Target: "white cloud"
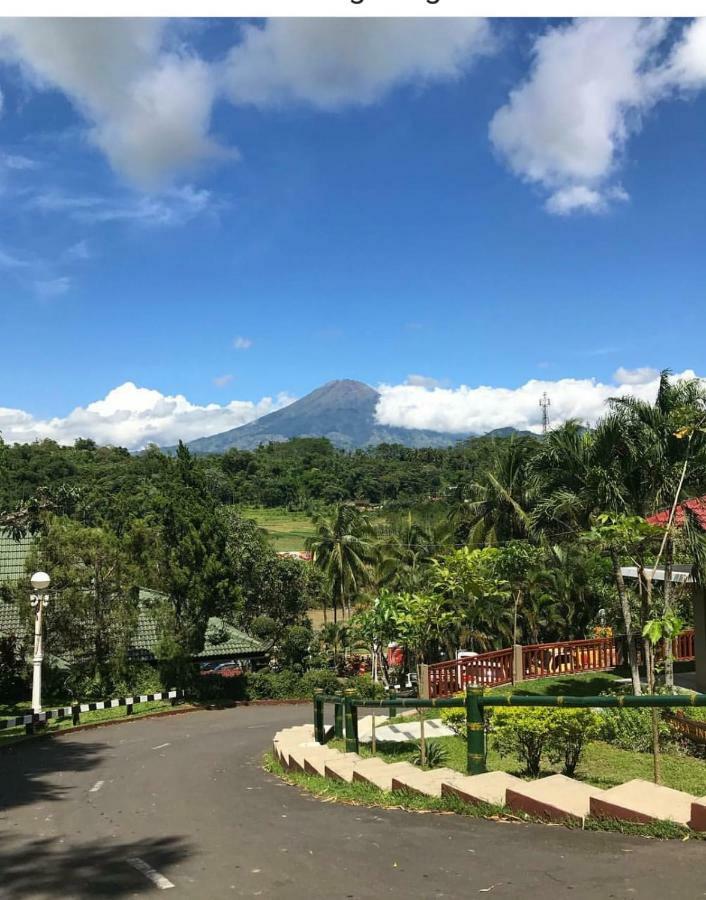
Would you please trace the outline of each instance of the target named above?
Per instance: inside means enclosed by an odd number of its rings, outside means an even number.
[[[242,336],[237,336],[233,341],[233,347],[237,350],[247,350],[251,348],[253,344],[252,339]]]
[[[614,384],[606,384],[593,379],[531,380],[517,388],[501,388],[488,386],[448,388],[430,388],[409,384],[380,386],[381,398],[376,411],[377,420],[382,424],[401,427],[430,429],[445,432],[464,432],[483,433],[498,428],[511,426],[522,430],[541,431],[540,398],[545,390],[551,399],[551,421],[558,422],[575,418],[593,424],[606,410],[605,403],[611,397],[628,394],[650,400],[656,396],[660,373],[649,369],[628,370],[618,369]],[[677,377],[696,377],[689,369]]]
[[[71,279],[66,276],[58,276],[56,277],[36,280],[34,283],[34,288],[38,295],[44,298],[51,298],[63,295],[69,291],[71,287]]]
[[[456,78],[463,74],[479,55],[488,52],[492,45],[489,25],[485,19],[305,19],[274,18],[261,25],[243,26],[241,43],[231,49],[225,72],[228,93],[234,102],[266,106],[301,101],[323,110],[333,110],[348,105],[366,105],[380,100],[386,92],[400,85]]]
[[[614,374],[613,379],[619,384],[628,385],[635,385],[656,382],[659,378],[660,374],[658,370],[650,367],[642,367],[634,369],[628,369],[624,367],[619,367]]]
[[[0,19],[0,57],[20,65],[28,80],[38,89],[56,87],[63,91],[91,124],[90,139],[106,154],[112,166],[140,187],[154,188],[174,173],[224,152],[209,135],[211,109],[217,87],[211,67],[181,47],[174,50],[165,49],[165,23],[154,19],[33,19]]]
[[[625,199],[626,193],[609,185],[630,132],[639,127],[640,115],[656,101],[657,97],[647,73],[654,64],[653,54],[665,35],[667,26],[663,20],[625,19],[584,19],[565,26],[555,26],[535,40],[533,52],[534,60],[529,78],[511,93],[508,103],[495,114],[490,126],[491,141],[513,171],[525,180],[541,185],[551,193],[547,207],[550,211],[565,214],[574,210],[603,211],[610,199]]]
[[[30,263],[11,252],[4,250],[0,247],[0,268],[5,269],[20,269],[28,267]]]
[[[62,254],[62,259],[69,262],[80,261],[85,261],[91,258],[91,254],[87,241],[83,239],[68,247]]]
[[[409,374],[405,380],[405,384],[430,388],[442,386],[442,382],[439,380],[432,377],[418,374]]]
[[[698,19],[683,26],[669,47],[674,31],[665,19],[608,19],[579,19],[567,25],[554,26],[536,39],[533,49],[533,65],[527,80],[511,92],[507,104],[497,111],[490,124],[490,140],[515,174],[548,192],[545,209],[560,216],[575,212],[604,213],[612,203],[629,199],[626,191],[614,181],[630,136],[640,129],[644,117],[661,99],[706,88],[706,20]]]
[[[574,185],[558,190],[548,198],[545,207],[549,212],[560,215],[567,215],[580,210],[585,212],[596,213],[608,211],[608,200],[628,200],[628,195],[622,189],[614,188],[603,190],[595,190],[584,185]]]
[[[702,18],[695,20],[686,27],[675,47],[667,64],[657,76],[657,80],[661,80],[667,85],[689,89],[702,89],[706,84],[706,19]]]
[[[88,194],[67,194],[60,191],[45,191],[30,196],[26,203],[28,208],[46,213],[66,214],[79,223],[88,225],[118,222],[128,222],[153,227],[167,227],[183,225],[200,215],[219,211],[220,205],[209,190],[193,188],[190,184],[166,189],[157,194],[143,195],[124,195],[113,197]]]
[[[224,375],[217,376],[213,378],[213,383],[218,387],[224,387],[233,381],[233,374],[222,374]]]
[[[105,398],[75,409],[65,416],[39,420],[24,410],[0,408],[0,431],[4,440],[9,443],[34,441],[49,438],[63,444],[70,444],[78,437],[89,437],[101,444],[114,444],[137,450],[152,442],[162,445],[175,444],[179,439],[188,440],[221,432],[241,425],[292,402],[292,398],[283,393],[274,398],[266,397],[257,402],[234,400],[222,405],[211,403],[203,406],[191,403],[182,395],[165,395],[156,390],[139,387],[130,381],[108,392]]]
[[[37,169],[39,165],[37,161],[22,155],[12,154],[0,154],[0,169],[4,169],[18,171],[27,171]],[[1,110],[1,102],[0,107]]]

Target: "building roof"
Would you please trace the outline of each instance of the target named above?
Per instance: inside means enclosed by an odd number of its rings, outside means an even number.
[[[692,575],[692,567],[688,565],[682,565],[676,564],[672,566],[671,579],[671,583],[685,583],[689,584],[694,583],[694,579]],[[638,568],[634,566],[621,567],[621,572],[624,578],[638,579]],[[665,580],[665,568],[661,567],[654,570],[653,580],[658,582]],[[647,571],[652,574],[652,568],[647,565]]]
[[[195,655],[195,659],[206,659],[225,656],[236,657],[259,655],[266,652],[267,647],[261,642],[218,617],[211,617],[208,622],[203,650]],[[165,598],[160,592],[140,588],[140,600],[141,604],[136,633],[131,648],[134,656],[144,660],[153,660],[160,638],[158,623],[148,608],[150,604]]]
[[[0,531],[0,583],[8,583],[27,578],[27,585],[29,591],[29,581],[25,568],[25,564],[34,540],[31,536],[16,540],[6,531]]]
[[[706,531],[706,496],[689,499],[678,505],[676,511],[674,520],[677,526],[682,526],[684,522],[685,510],[689,510],[697,520],[700,528]],[[669,520],[670,509],[664,509],[651,516],[647,517],[646,521],[651,524],[656,525],[666,526]]]
[[[240,657],[264,654],[267,648],[264,644],[219,618],[213,617],[209,620],[203,650],[194,657],[198,659],[206,659],[216,657]],[[140,609],[136,631],[131,647],[133,657],[146,661],[156,659],[155,654],[160,638],[157,620],[150,611],[150,605],[165,598],[160,592],[141,588],[139,593]],[[25,563],[33,542],[31,537],[16,541],[6,532],[0,532],[0,583],[11,583],[26,578]],[[21,634],[25,629],[17,602],[5,599],[0,592],[0,635]]]

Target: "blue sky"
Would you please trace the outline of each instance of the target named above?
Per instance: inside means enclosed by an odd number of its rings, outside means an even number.
[[[340,376],[386,385],[381,413],[393,424],[479,431],[503,423],[537,426],[537,397],[548,388],[558,415],[592,419],[617,385],[650,392],[657,368],[703,372],[706,190],[706,30],[701,22],[397,21],[87,23],[29,21],[0,25],[0,306],[5,337],[0,378],[0,427],[7,440],[51,436],[66,442],[83,433],[130,446],[224,430]]]

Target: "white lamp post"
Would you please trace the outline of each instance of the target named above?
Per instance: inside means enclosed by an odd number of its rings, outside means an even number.
[[[34,648],[33,670],[32,707],[34,713],[41,712],[41,688],[43,653],[43,609],[49,604],[49,595],[45,593],[50,584],[50,576],[44,572],[37,572],[32,575],[30,580],[33,590],[31,597],[31,604],[35,612]]]

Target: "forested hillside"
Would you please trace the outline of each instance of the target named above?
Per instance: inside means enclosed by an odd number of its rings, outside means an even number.
[[[392,444],[349,453],[335,448],[325,438],[300,438],[265,446],[252,451],[232,449],[221,455],[193,457],[193,465],[203,478],[207,490],[217,502],[237,505],[298,508],[347,500],[373,505],[384,503],[416,503],[462,493],[494,455],[510,438],[476,438],[447,449],[414,449]],[[63,447],[51,441],[22,445],[0,445],[0,508],[5,509],[36,496],[40,488],[60,493],[64,502],[78,505],[87,521],[108,505],[111,519],[129,513],[140,515],[148,496],[169,469],[169,457],[153,447],[136,456],[121,448],[98,447],[90,440],[77,440],[73,447]]]

